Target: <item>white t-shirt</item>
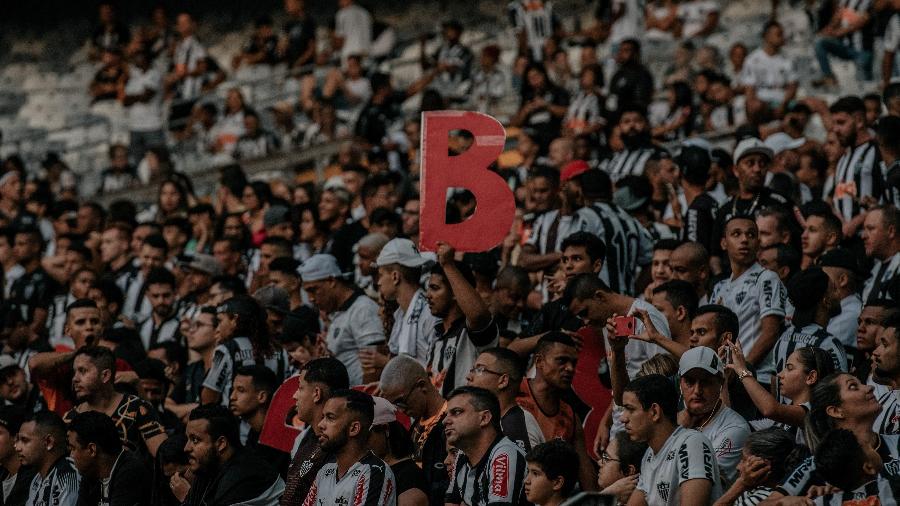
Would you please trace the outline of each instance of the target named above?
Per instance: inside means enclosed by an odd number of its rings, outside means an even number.
[[[335,33],[344,39],[341,51],[342,61],[352,54],[368,54],[372,41],[372,17],[368,11],[355,3],[339,10],[335,17]]]
[[[738,316],[740,327],[739,340],[745,354],[750,352],[760,335],[762,318],[771,315],[785,317],[788,313],[787,290],[775,272],[765,269],[759,263],[755,263],[737,278],[724,279],[715,285],[710,297],[710,302],[731,308]]]
[[[682,36],[686,39],[694,37],[705,25],[709,14],[719,12],[719,6],[717,1],[713,0],[690,0],[682,3],[678,7],[678,16],[683,25]]]
[[[639,37],[643,27],[643,21],[644,13],[641,0],[614,0],[614,9],[619,10],[624,10],[621,16],[613,22],[610,34],[610,40],[614,45],[626,39]]]
[[[758,48],[750,53],[745,62],[740,77],[740,84],[754,88],[758,98],[764,102],[778,104],[783,103],[787,86],[798,81],[798,76],[792,61],[779,52],[771,56],[762,48]]]
[[[394,312],[394,322],[388,342],[389,349],[392,355],[406,354],[416,359],[424,365],[428,358],[428,353],[435,334],[435,327],[439,320],[431,314],[423,289],[419,289],[415,293],[405,314],[401,307]]]
[[[657,345],[636,339],[629,339],[625,348],[626,368],[629,378],[635,378],[642,364],[647,360],[660,353],[665,353],[664,349]],[[645,310],[659,333],[667,338],[672,338],[666,317],[649,303],[639,299],[635,299],[627,314],[635,315],[635,332],[637,336],[646,330],[642,321],[637,317],[636,310],[641,309]],[[611,349],[607,339],[606,349]]]
[[[162,75],[156,68],[152,67],[145,71],[135,66],[130,66],[129,77],[125,87],[125,95],[140,95],[151,90],[155,92],[148,102],[137,101],[128,107],[129,129],[136,132],[145,132],[161,130],[163,125],[162,96]]]
[[[733,483],[738,474],[736,468],[742,457],[742,449],[750,433],[750,427],[744,418],[729,407],[723,407],[710,422],[703,427],[701,431],[712,443],[712,447],[722,475],[728,484]]]
[[[898,60],[897,52],[900,47],[900,13],[895,13],[889,21],[883,40],[885,52],[891,52],[895,54],[895,58],[891,75],[891,81],[893,82],[900,73],[900,60]]]
[[[363,381],[363,374],[358,355],[360,349],[367,346],[374,346],[384,342],[385,338],[381,321],[378,314],[378,305],[371,299],[361,293],[357,293],[344,306],[330,315],[331,321],[326,337],[326,343],[330,352],[346,366],[350,381],[350,385],[360,385]]]
[[[644,456],[637,488],[644,493],[648,506],[675,506],[681,504],[679,490],[682,483],[694,479],[705,479],[712,483],[710,502],[719,498],[722,493],[718,463],[715,458],[710,441],[701,433],[695,430],[677,427],[656,455],[649,447]]]

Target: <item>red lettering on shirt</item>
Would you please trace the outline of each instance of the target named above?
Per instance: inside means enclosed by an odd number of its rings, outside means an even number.
[[[388,502],[393,491],[393,481],[389,479],[388,479],[386,483],[385,489],[385,493],[383,497],[382,503],[386,505],[389,504]]]
[[[494,496],[501,497],[507,497],[508,493],[509,461],[509,455],[504,453],[499,455],[492,461],[491,468],[491,492]]]
[[[317,483],[314,482],[304,502],[303,501],[303,506],[312,506],[315,504],[317,493]]]
[[[353,502],[353,506],[361,506],[365,501],[365,474],[361,475],[356,484],[354,498]]]

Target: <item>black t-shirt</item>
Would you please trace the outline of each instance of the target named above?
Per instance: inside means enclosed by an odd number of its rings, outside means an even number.
[[[184,381],[184,389],[181,395],[182,399],[180,402],[185,403],[199,402],[201,392],[203,383],[209,371],[205,367],[203,360],[198,360],[187,365],[185,370]],[[180,400],[175,399],[177,403]]]
[[[32,466],[20,466],[13,485],[8,497],[4,501],[3,494],[0,494],[0,506],[13,505],[21,505],[26,504],[29,496],[31,483],[36,471]],[[0,466],[0,481],[7,479],[9,476],[9,471]]]
[[[358,220],[344,225],[336,231],[326,248],[327,252],[334,256],[342,272],[350,272],[353,268],[353,246],[368,233],[366,229]]]
[[[140,457],[129,450],[123,450],[115,464],[108,488],[107,495],[104,495],[100,480],[82,477],[79,486],[78,506],[98,505],[121,506],[143,506],[151,504],[151,494],[147,494],[147,478],[150,474]]]
[[[415,489],[422,490],[427,496],[429,488],[428,483],[422,470],[416,464],[413,459],[409,458],[397,462],[390,466],[395,476],[397,489],[397,496],[408,490]]]
[[[308,16],[302,20],[290,19],[285,24],[283,30],[288,40],[288,45],[285,57],[288,64],[293,65],[300,56],[308,49],[310,44],[315,42],[315,35],[316,27],[315,22]]]
[[[441,416],[434,424],[425,427],[417,423],[413,425],[411,432],[416,452],[414,457],[419,461],[428,486],[425,491],[428,496],[430,504],[443,504],[444,498],[450,482],[448,471],[444,463],[447,456],[447,446],[443,422],[444,416]]]
[[[704,246],[708,251],[713,251],[713,245],[715,225],[715,220],[718,209],[718,204],[716,200],[705,192],[695,198],[693,202],[689,205],[686,215],[684,218],[682,239],[688,241],[697,242]]]
[[[273,493],[272,486],[278,478],[277,473],[270,465],[250,452],[239,450],[237,454],[228,461],[224,463],[215,476],[199,475],[194,483],[184,504],[186,506],[223,506],[241,503],[268,504],[275,500]]]
[[[41,267],[39,267],[32,272],[24,274],[14,282],[10,290],[9,300],[16,302],[26,307],[29,322],[33,319],[35,308],[48,308],[52,302],[53,298],[60,289],[59,284]]]

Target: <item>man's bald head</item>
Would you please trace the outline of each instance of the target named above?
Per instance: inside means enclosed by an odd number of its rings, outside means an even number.
[[[673,279],[683,280],[690,283],[700,291],[705,291],[706,285],[709,278],[709,255],[705,247],[697,242],[688,242],[679,246],[672,251],[669,260]]]
[[[408,390],[421,378],[427,378],[427,373],[422,365],[416,360],[410,356],[401,354],[390,360],[383,370],[380,379],[380,389],[383,391],[404,391]]]

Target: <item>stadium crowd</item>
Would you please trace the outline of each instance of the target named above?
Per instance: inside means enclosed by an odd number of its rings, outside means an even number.
[[[353,0],[341,0],[325,41],[301,0],[284,0],[283,24],[262,17],[232,66],[287,64],[302,77],[296,100],[255,112],[237,89],[228,89],[223,110],[203,98],[223,82],[228,71],[205,52],[192,14],[154,9],[151,26],[127,27],[105,3],[89,45],[100,68],[89,90],[95,101],[117,101],[128,110],[130,144],[112,146],[100,193],[149,184],[158,187],[158,202],[145,209],[124,198],[104,205],[83,194],[62,159],[49,159],[42,172],[29,171],[15,155],[4,160],[0,180],[0,399],[0,504],[37,506],[116,505],[558,505],[563,504],[694,505],[897,504],[900,482],[900,89],[895,53],[900,42],[900,1],[837,0],[807,4],[816,35],[807,49],[819,64],[820,79],[801,76],[785,47],[777,0],[757,39],[714,45],[722,7],[716,0],[601,1],[590,26],[568,31],[549,0],[513,0],[507,9],[517,45],[511,65],[503,64],[499,45],[486,44],[478,54],[462,43],[463,24],[444,19],[437,52],[422,51],[422,76],[405,89],[394,89],[391,76],[375,71],[393,35]],[[494,113],[509,96],[518,104],[506,120],[511,142],[492,167],[516,195],[516,215],[504,241],[491,251],[462,254],[444,241],[432,252],[419,252],[420,112],[450,108]],[[250,178],[239,161],[336,139],[348,140],[320,183]],[[167,155],[185,146],[224,156],[215,193],[202,196]],[[472,192],[456,188],[446,199],[446,223],[460,223],[479,210]],[[662,79],[649,69],[645,49],[676,46]],[[838,82],[830,58],[850,60],[858,75],[855,83]],[[477,139],[458,130],[451,135],[450,154],[464,153]],[[415,115],[404,114],[404,101],[423,96]]]

